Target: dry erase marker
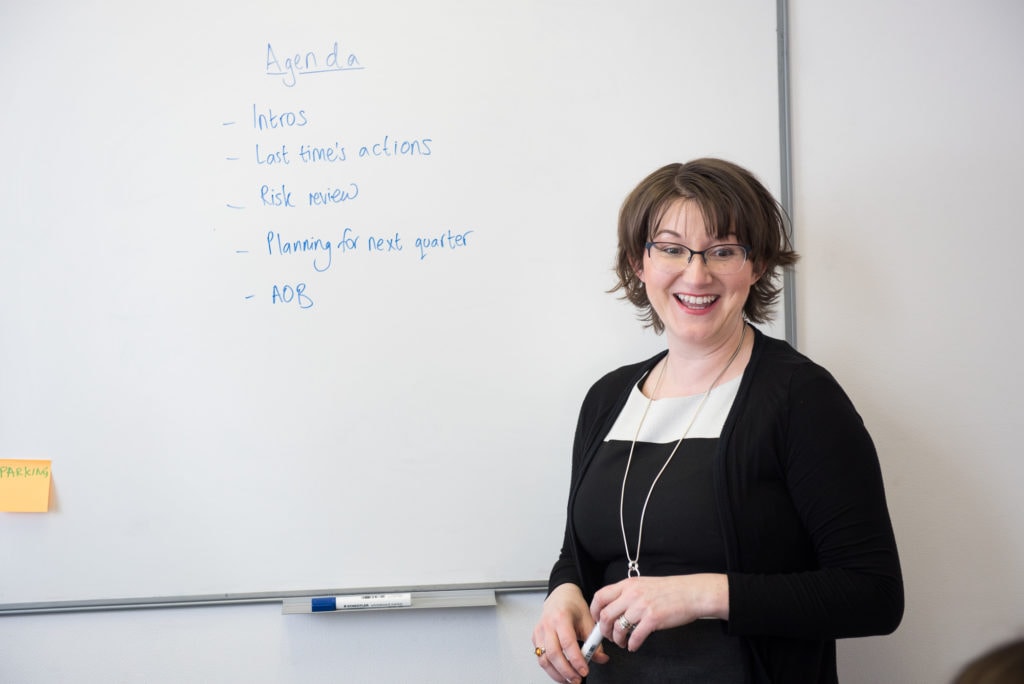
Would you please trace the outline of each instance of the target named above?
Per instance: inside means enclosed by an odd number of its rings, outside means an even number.
[[[582,649],[583,655],[586,661],[589,662],[596,650],[603,640],[603,635],[600,628],[600,623],[596,624],[591,633],[583,645]]]
[[[319,597],[310,599],[310,612],[338,611],[356,609],[411,607],[411,593],[389,594],[373,594]]]

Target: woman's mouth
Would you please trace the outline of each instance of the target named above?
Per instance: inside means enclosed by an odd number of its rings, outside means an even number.
[[[719,297],[715,295],[691,296],[693,295],[675,294],[675,299],[687,309],[696,310],[705,310],[715,303]]]

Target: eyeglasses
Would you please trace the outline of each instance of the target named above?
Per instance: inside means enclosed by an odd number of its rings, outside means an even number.
[[[714,275],[729,275],[739,272],[745,263],[750,251],[750,246],[735,244],[718,244],[701,251],[693,250],[681,244],[670,242],[647,242],[645,246],[652,264],[662,272],[671,273],[680,273],[690,265],[694,256],[700,256],[708,270]]]

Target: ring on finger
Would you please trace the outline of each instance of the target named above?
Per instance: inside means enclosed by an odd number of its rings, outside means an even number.
[[[536,646],[534,650],[535,655],[539,658],[545,654],[546,650],[544,647],[540,646]]]
[[[625,614],[622,614],[618,620],[618,624],[623,630],[627,632],[631,632],[635,629],[637,625],[631,622],[626,618]]]

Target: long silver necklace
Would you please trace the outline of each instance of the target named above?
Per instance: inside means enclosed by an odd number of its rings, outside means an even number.
[[[659,377],[643,412],[631,445],[623,478],[620,496],[620,522],[627,562],[627,577],[640,577],[639,561],[644,520],[648,504],[656,484],[693,426],[711,392],[736,358],[744,341],[746,332],[746,325],[744,322],[739,343],[727,362],[703,395],[686,428],[652,482],[645,499],[641,512],[635,556],[631,557],[625,527],[623,513],[626,484],[636,444],[648,412],[659,389],[670,359],[666,356]]]

